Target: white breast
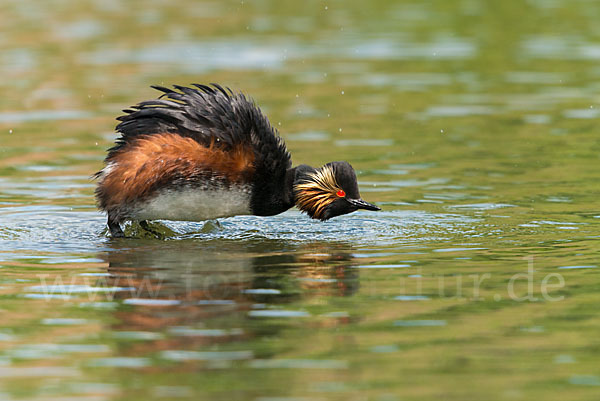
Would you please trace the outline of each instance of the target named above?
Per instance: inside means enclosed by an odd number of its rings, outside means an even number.
[[[161,219],[166,220],[199,221],[231,216],[251,214],[250,205],[251,190],[249,186],[238,186],[228,189],[211,189],[207,190],[191,189],[165,190],[159,193],[154,197],[136,206],[132,214],[135,219],[142,220],[154,220]]]

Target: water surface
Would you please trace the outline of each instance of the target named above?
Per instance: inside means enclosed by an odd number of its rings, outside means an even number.
[[[89,0],[75,4],[58,0],[34,4],[6,0],[0,7],[0,75],[0,241],[0,400],[151,400],[170,399],[251,400],[596,400],[600,378],[598,342],[600,284],[598,182],[598,86],[600,47],[597,26],[600,9],[594,2],[553,0],[495,2],[457,1],[348,3],[338,2],[113,2]],[[94,208],[92,174],[100,169],[120,110],[157,94],[148,85],[218,82],[251,94],[286,140],[295,164],[321,165],[332,160],[349,160],[357,171],[363,198],[382,207],[382,212],[359,212],[324,223],[311,221],[295,209],[270,218],[242,216],[206,223],[160,223],[168,235],[162,241],[128,226],[133,239],[110,239],[105,232],[105,217]]]

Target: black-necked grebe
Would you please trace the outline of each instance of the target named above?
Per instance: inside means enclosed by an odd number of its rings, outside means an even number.
[[[322,221],[360,209],[381,210],[376,206],[361,200],[354,170],[348,162],[331,162],[317,169],[304,164],[292,168],[291,158],[283,140],[255,104],[242,93],[235,93],[216,84],[209,86],[194,84],[195,88],[174,86],[175,90],[158,86],[152,87],[164,93],[160,98],[142,102],[125,112],[115,130],[121,134],[105,159],[106,166],[95,175],[98,180],[96,196],[100,209],[107,211],[109,228],[113,237],[123,237],[120,222],[131,220],[143,222],[156,219],[198,221],[245,214],[267,216],[279,214],[295,205],[312,218]]]

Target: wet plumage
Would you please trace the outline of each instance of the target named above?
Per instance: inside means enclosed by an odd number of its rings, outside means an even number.
[[[311,217],[323,220],[361,208],[376,210],[377,208],[360,200],[355,174],[351,166],[345,162],[333,162],[318,170],[304,164],[292,169],[291,158],[284,142],[257,106],[246,96],[213,84],[213,86],[197,85],[193,88],[174,86],[175,90],[158,86],[153,87],[163,93],[160,98],[143,102],[126,110],[115,130],[121,135],[106,156],[104,169],[96,174],[98,181],[96,196],[100,209],[107,211],[109,227],[113,236],[123,236],[119,224],[127,219],[140,221],[158,219],[183,220],[203,220],[242,214],[266,216],[281,213],[296,204]]]

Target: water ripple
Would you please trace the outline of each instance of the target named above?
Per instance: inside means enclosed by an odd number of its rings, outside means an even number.
[[[268,240],[282,240],[298,242],[331,241],[357,242],[362,244],[405,243],[458,235],[468,235],[472,227],[480,219],[451,213],[433,213],[411,210],[374,212],[356,212],[324,223],[312,220],[294,210],[273,217],[239,216],[220,220],[222,228],[217,230],[202,231],[203,223],[177,222],[163,222],[177,234],[169,240],[204,240],[227,239],[241,241]],[[79,263],[93,263],[101,261],[96,258],[69,257],[64,254],[77,254],[108,250],[107,239],[102,239],[106,219],[98,212],[78,211],[56,206],[29,206],[12,209],[8,208],[0,209],[3,216],[3,225],[0,232],[9,233],[8,240],[0,242],[0,260],[10,260],[23,258],[29,250],[29,258],[36,257],[52,262],[58,256],[60,263],[75,260]],[[38,256],[40,248],[44,250],[43,256]]]

